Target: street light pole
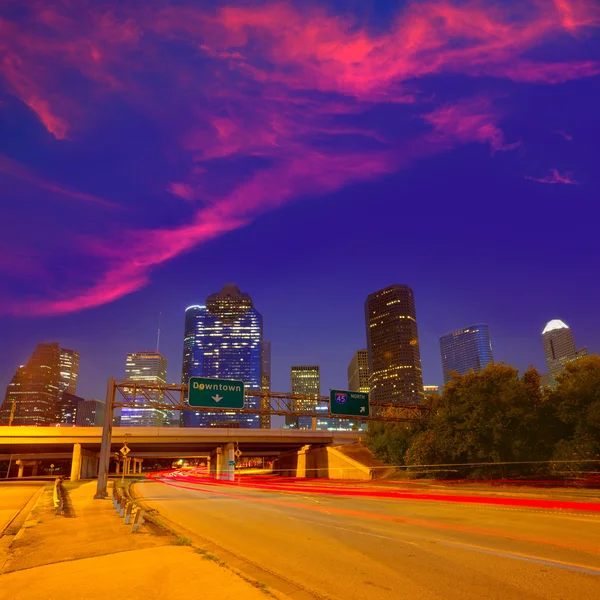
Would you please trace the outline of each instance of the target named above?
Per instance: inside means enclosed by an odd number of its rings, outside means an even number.
[[[107,497],[107,482],[110,459],[111,443],[115,393],[116,393],[115,384],[115,379],[109,377],[107,385],[106,402],[102,435],[102,441],[99,460],[99,465],[97,487],[97,491],[94,499],[102,499]]]

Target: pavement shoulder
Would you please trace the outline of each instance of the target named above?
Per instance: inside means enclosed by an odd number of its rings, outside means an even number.
[[[0,575],[0,600],[63,600],[67,597],[71,600],[104,600],[115,595],[118,589],[118,600],[133,600],[157,598],[168,600],[185,598],[189,600],[199,598],[214,600],[265,600],[265,593],[208,557],[198,554],[191,548],[183,546],[166,546],[155,548],[148,548],[41,566],[30,569]]]
[[[158,527],[144,527],[134,534],[116,513],[110,499],[94,500],[96,482],[86,482],[77,487],[67,486],[66,515],[56,515],[53,510],[51,493],[46,492],[41,495],[33,518],[29,518],[18,539],[14,539],[9,549],[10,557],[0,572],[0,600],[70,599],[104,600],[118,592],[119,600],[135,599],[206,598],[214,600],[245,599],[251,600],[277,597],[264,584],[246,577],[209,552],[196,550],[186,545],[178,545],[182,540]]]

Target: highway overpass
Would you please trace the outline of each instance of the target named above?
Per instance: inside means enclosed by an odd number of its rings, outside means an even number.
[[[306,452],[310,448],[318,448],[355,443],[364,437],[364,432],[344,432],[280,429],[173,428],[124,427],[114,427],[112,431],[110,453],[113,458],[126,442],[130,450],[128,459],[136,459],[135,464],[141,469],[141,458],[165,458],[212,457],[211,466],[215,474],[226,473],[231,477],[233,470],[228,468],[233,452],[240,450],[245,457],[258,456],[268,456],[275,457],[283,453]],[[95,477],[98,473],[98,460],[102,439],[102,427],[38,427],[15,426],[0,428],[0,460],[26,461],[73,458],[72,481],[81,477]],[[117,462],[112,458],[110,471],[118,472]]]

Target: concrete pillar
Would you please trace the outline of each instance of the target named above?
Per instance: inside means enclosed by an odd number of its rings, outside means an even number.
[[[70,481],[74,482],[79,481],[80,477],[82,462],[82,449],[80,443],[75,443],[73,449],[72,465],[71,472]]]
[[[24,465],[22,461],[21,460],[17,460],[16,463],[18,466],[18,473],[17,477],[20,478],[22,478],[24,474]]]
[[[223,467],[221,479],[230,481],[234,481],[235,475],[235,467],[234,444],[232,443],[227,443],[224,448],[222,454]]]
[[[301,478],[305,478],[307,475],[307,454],[310,449],[310,445],[303,446],[298,452],[297,459],[296,477]]]
[[[120,474],[121,467],[121,463],[120,460],[117,460],[116,463],[116,474]]]
[[[97,478],[99,469],[99,458],[95,455],[92,460],[92,470],[91,477],[96,478]]]
[[[82,456],[81,469],[81,476],[80,474],[81,479],[87,479],[89,475],[88,476],[89,466],[89,457],[85,452]]]
[[[39,466],[37,461],[33,463],[32,476],[37,476],[38,472],[38,466]]]
[[[125,457],[124,460],[124,475],[129,475],[130,473],[131,458]]]
[[[139,464],[138,471],[140,475],[142,472],[143,458],[140,458],[139,460]]]
[[[215,472],[215,476],[216,480],[221,478],[222,468],[223,467],[222,463],[222,459],[223,451],[222,447],[217,447],[216,452],[216,460],[214,461],[216,467]]]

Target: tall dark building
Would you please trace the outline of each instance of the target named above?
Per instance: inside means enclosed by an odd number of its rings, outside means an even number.
[[[0,411],[0,424],[25,425],[51,425],[59,422],[61,394],[61,350],[58,343],[42,343],[37,345],[26,365],[20,366],[8,386],[4,402]]]
[[[462,376],[472,370],[477,372],[485,368],[487,364],[493,362],[493,358],[489,330],[487,324],[477,324],[446,334],[440,338],[440,345],[443,373],[445,383],[451,379],[450,374],[455,371]]]
[[[195,305],[186,309],[182,382],[187,384],[191,376],[240,380],[244,382],[247,389],[261,389],[262,381],[262,316],[254,307],[251,297],[232,284],[226,284],[221,291],[208,297],[205,306]],[[216,413],[184,411],[182,419],[184,426],[259,428],[260,424],[259,414],[253,415],[237,413]],[[259,408],[259,397],[246,399],[247,405]]]
[[[78,409],[84,399],[68,392],[63,392],[59,404],[59,417],[58,421],[63,425],[69,425],[73,426],[76,425]]]
[[[77,405],[76,422],[76,426],[102,426],[103,424],[105,408],[105,402],[95,399],[88,400],[83,400]]]
[[[413,291],[409,286],[396,284],[385,288],[369,295],[365,303],[365,314],[370,374],[370,400],[374,403],[390,403],[398,405],[421,403],[424,398],[420,353]]]
[[[577,351],[573,334],[569,327],[562,321],[558,319],[554,319],[547,323],[542,333],[542,337],[546,361],[548,369],[548,382],[552,387],[556,382],[555,376],[565,367],[566,363],[571,362],[588,354],[586,347]]]

